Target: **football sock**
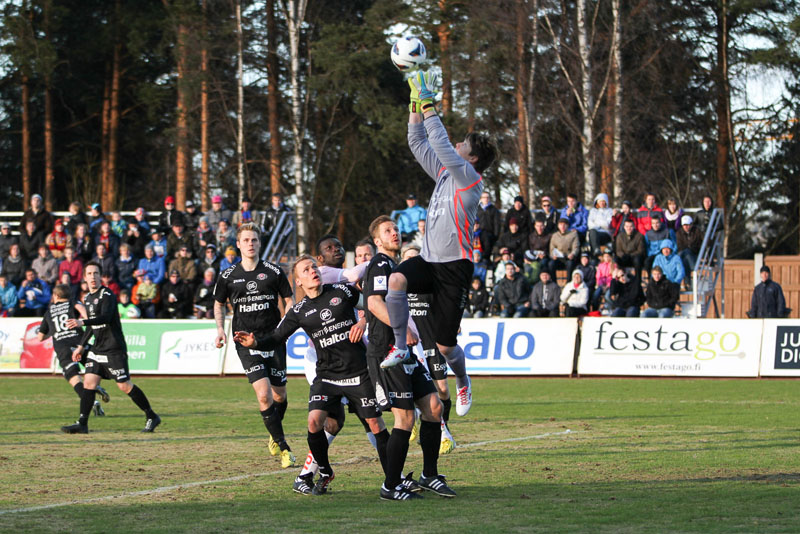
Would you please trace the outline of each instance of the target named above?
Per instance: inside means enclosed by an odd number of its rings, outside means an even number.
[[[423,454],[423,475],[426,477],[432,477],[438,475],[438,464],[439,450],[441,438],[441,424],[438,422],[431,422],[422,420],[420,424],[419,439]]]
[[[82,382],[77,382],[73,387],[74,390],[79,397],[82,397],[84,389],[83,384]]]
[[[409,431],[394,428],[388,441],[386,449],[387,459],[386,475],[384,483],[387,489],[393,489],[400,483],[402,472],[407,455],[411,432]]]
[[[269,408],[260,412],[266,428],[274,441],[278,444],[281,450],[290,450],[285,438],[281,420],[279,415],[277,412],[277,403],[273,403]]]
[[[85,387],[80,402],[80,413],[78,421],[81,425],[86,425],[94,403],[96,395],[96,391],[93,389],[85,389]]]
[[[442,418],[446,424],[448,423],[452,404],[452,400],[449,398],[441,401],[443,405]]]
[[[318,472],[319,468],[318,464],[315,459],[311,451],[309,451],[305,462],[299,476],[304,476],[310,473],[315,474]],[[326,431],[325,432],[326,437],[329,447],[332,442],[336,436]]]
[[[385,300],[390,321],[395,337],[395,346],[400,349],[407,349],[406,337],[409,313],[407,294],[403,291],[394,291],[390,289],[387,293]]]
[[[374,435],[370,433],[368,436],[371,436],[375,443],[373,444],[377,450],[382,468],[386,476],[387,464],[387,445],[390,438],[389,433],[385,428],[379,433]]]
[[[468,385],[468,379],[466,371],[465,356],[462,348],[457,344],[449,354],[444,356],[446,360],[456,377],[457,388],[460,389]]]
[[[288,407],[288,401],[284,400],[283,402],[279,402],[275,401],[273,404],[276,408],[276,410],[281,422],[284,418],[285,414]]]
[[[131,399],[145,414],[147,418],[152,418],[156,415],[152,410],[148,400],[146,396],[142,390],[135,385],[133,385],[131,390],[128,394]]]
[[[313,433],[309,431],[307,439],[309,447],[319,466],[319,471],[321,475],[328,476],[332,475],[332,469],[329,462],[328,453],[328,441],[323,430]]]

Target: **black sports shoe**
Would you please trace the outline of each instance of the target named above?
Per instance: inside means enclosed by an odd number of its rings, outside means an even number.
[[[456,494],[446,483],[444,475],[440,474],[432,477],[426,477],[422,475],[419,480],[419,484],[423,489],[431,491],[443,497],[451,498],[456,496]]]
[[[420,499],[424,497],[420,494],[411,492],[402,487],[400,483],[395,489],[389,490],[383,485],[381,486],[380,493],[381,500],[398,501]]]
[[[146,419],[146,424],[144,428],[141,432],[152,433],[155,429],[161,422],[161,418],[156,414],[154,414],[154,417]]]
[[[293,491],[303,495],[311,495],[313,487],[313,473],[308,473],[308,474],[296,477],[296,478],[293,484]]]
[[[78,422],[71,425],[62,426],[61,428],[62,432],[69,434],[88,434],[88,425],[82,424]]]
[[[100,417],[105,416],[105,413],[100,404],[100,402],[96,401],[95,401],[93,405],[93,411],[96,416]]]
[[[422,488],[413,477],[413,471],[407,474],[405,478],[402,479],[400,484],[405,490],[414,493],[422,492]]]
[[[328,476],[320,475],[316,483],[313,488],[311,494],[317,496],[326,494],[328,490],[328,486],[334,478],[334,474],[332,473]]]
[[[104,403],[108,403],[110,401],[110,397],[107,391],[102,387],[98,385],[95,389],[97,394]]]

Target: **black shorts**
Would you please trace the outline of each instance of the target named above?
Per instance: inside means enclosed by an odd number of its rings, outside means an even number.
[[[414,410],[415,406],[414,402],[436,392],[435,386],[430,374],[415,358],[413,364],[399,364],[387,369],[380,369],[381,358],[367,356],[367,360],[370,377],[375,385],[375,393],[379,408],[383,411],[388,411],[392,408],[407,410]]]
[[[432,294],[433,298],[430,314],[437,327],[435,342],[448,347],[457,345],[457,337],[463,312],[467,305],[469,289],[474,268],[473,263],[466,259],[443,263],[436,263],[428,262],[420,256],[416,256],[397,265],[394,271],[402,273],[408,281],[407,293]]]
[[[86,362],[86,351],[82,356],[81,362],[74,362],[72,359],[72,352],[75,348],[61,348],[56,351],[56,355],[62,370],[63,375],[66,380],[69,380],[73,377],[79,375],[80,371],[80,364]]]
[[[348,403],[359,417],[366,419],[379,417],[380,413],[375,398],[375,390],[368,373],[365,372],[358,376],[340,379],[331,379],[316,377],[310,388],[309,397],[309,411],[316,410],[323,410],[331,414],[338,412],[343,416],[342,403],[342,397],[348,398]]]
[[[285,386],[287,381],[286,374],[286,347],[283,343],[273,351],[261,351],[251,350],[236,343],[236,350],[246,375],[251,384],[263,378],[268,378],[272,386]]]
[[[423,350],[428,370],[433,380],[446,380],[448,370],[446,361],[437,348]]]
[[[96,353],[90,350],[85,362],[85,373],[97,375],[104,379],[113,379],[118,383],[123,383],[130,380],[130,376],[128,364],[128,357],[126,352],[110,352],[102,354]]]

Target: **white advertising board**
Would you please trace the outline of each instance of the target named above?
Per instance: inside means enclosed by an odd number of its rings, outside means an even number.
[[[676,376],[713,377],[757,377],[759,370],[762,322],[757,320],[702,319],[698,320],[590,317],[584,319],[581,335],[581,344],[578,365],[578,374],[595,375]]]
[[[38,340],[38,328],[42,318],[0,318],[0,373],[51,373],[53,369],[54,354],[52,338],[48,338],[43,341]]]
[[[761,353],[761,376],[778,376],[795,377],[800,376],[800,320],[794,319],[763,319],[763,333]]]

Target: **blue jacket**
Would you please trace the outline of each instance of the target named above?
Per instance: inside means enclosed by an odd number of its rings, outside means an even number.
[[[569,226],[568,230],[576,230],[581,234],[585,234],[587,231],[588,215],[589,213],[581,203],[577,203],[575,212],[571,215],[567,215],[568,206],[559,211],[559,218],[565,218],[569,219]]]
[[[8,281],[5,288],[0,288],[0,311],[9,309],[13,308],[17,305],[18,301],[17,290],[15,286]]]
[[[164,280],[165,274],[165,267],[164,258],[154,255],[152,259],[142,258],[138,264],[138,270],[144,270],[153,283],[158,285]]]
[[[645,238],[647,249],[647,256],[654,256],[659,255],[662,247],[661,243],[665,240],[668,240],[674,243],[676,239],[674,231],[668,228],[666,225],[662,224],[661,229],[657,232],[651,229],[647,231]],[[676,250],[675,246],[672,246],[674,252]]]
[[[418,205],[401,210],[395,210],[391,213],[391,217],[397,221],[399,231],[404,234],[413,233],[418,230],[418,220],[424,220],[426,216],[426,210]]]
[[[220,262],[219,272],[222,273],[227,269],[241,262],[241,258],[236,255],[231,263],[228,259],[226,255]]]
[[[671,252],[669,256],[665,256],[659,253],[655,258],[653,265],[661,267],[666,278],[671,282],[677,284],[681,283],[685,276],[685,272],[682,259],[675,253],[676,247],[673,241],[669,239],[664,239],[659,244],[659,250],[665,248],[670,248]]]
[[[44,308],[49,304],[51,297],[51,290],[49,285],[43,280],[36,278],[35,280],[24,287],[21,284],[17,294],[18,300],[24,302],[26,308],[36,310]],[[28,294],[32,291],[32,295]]]

